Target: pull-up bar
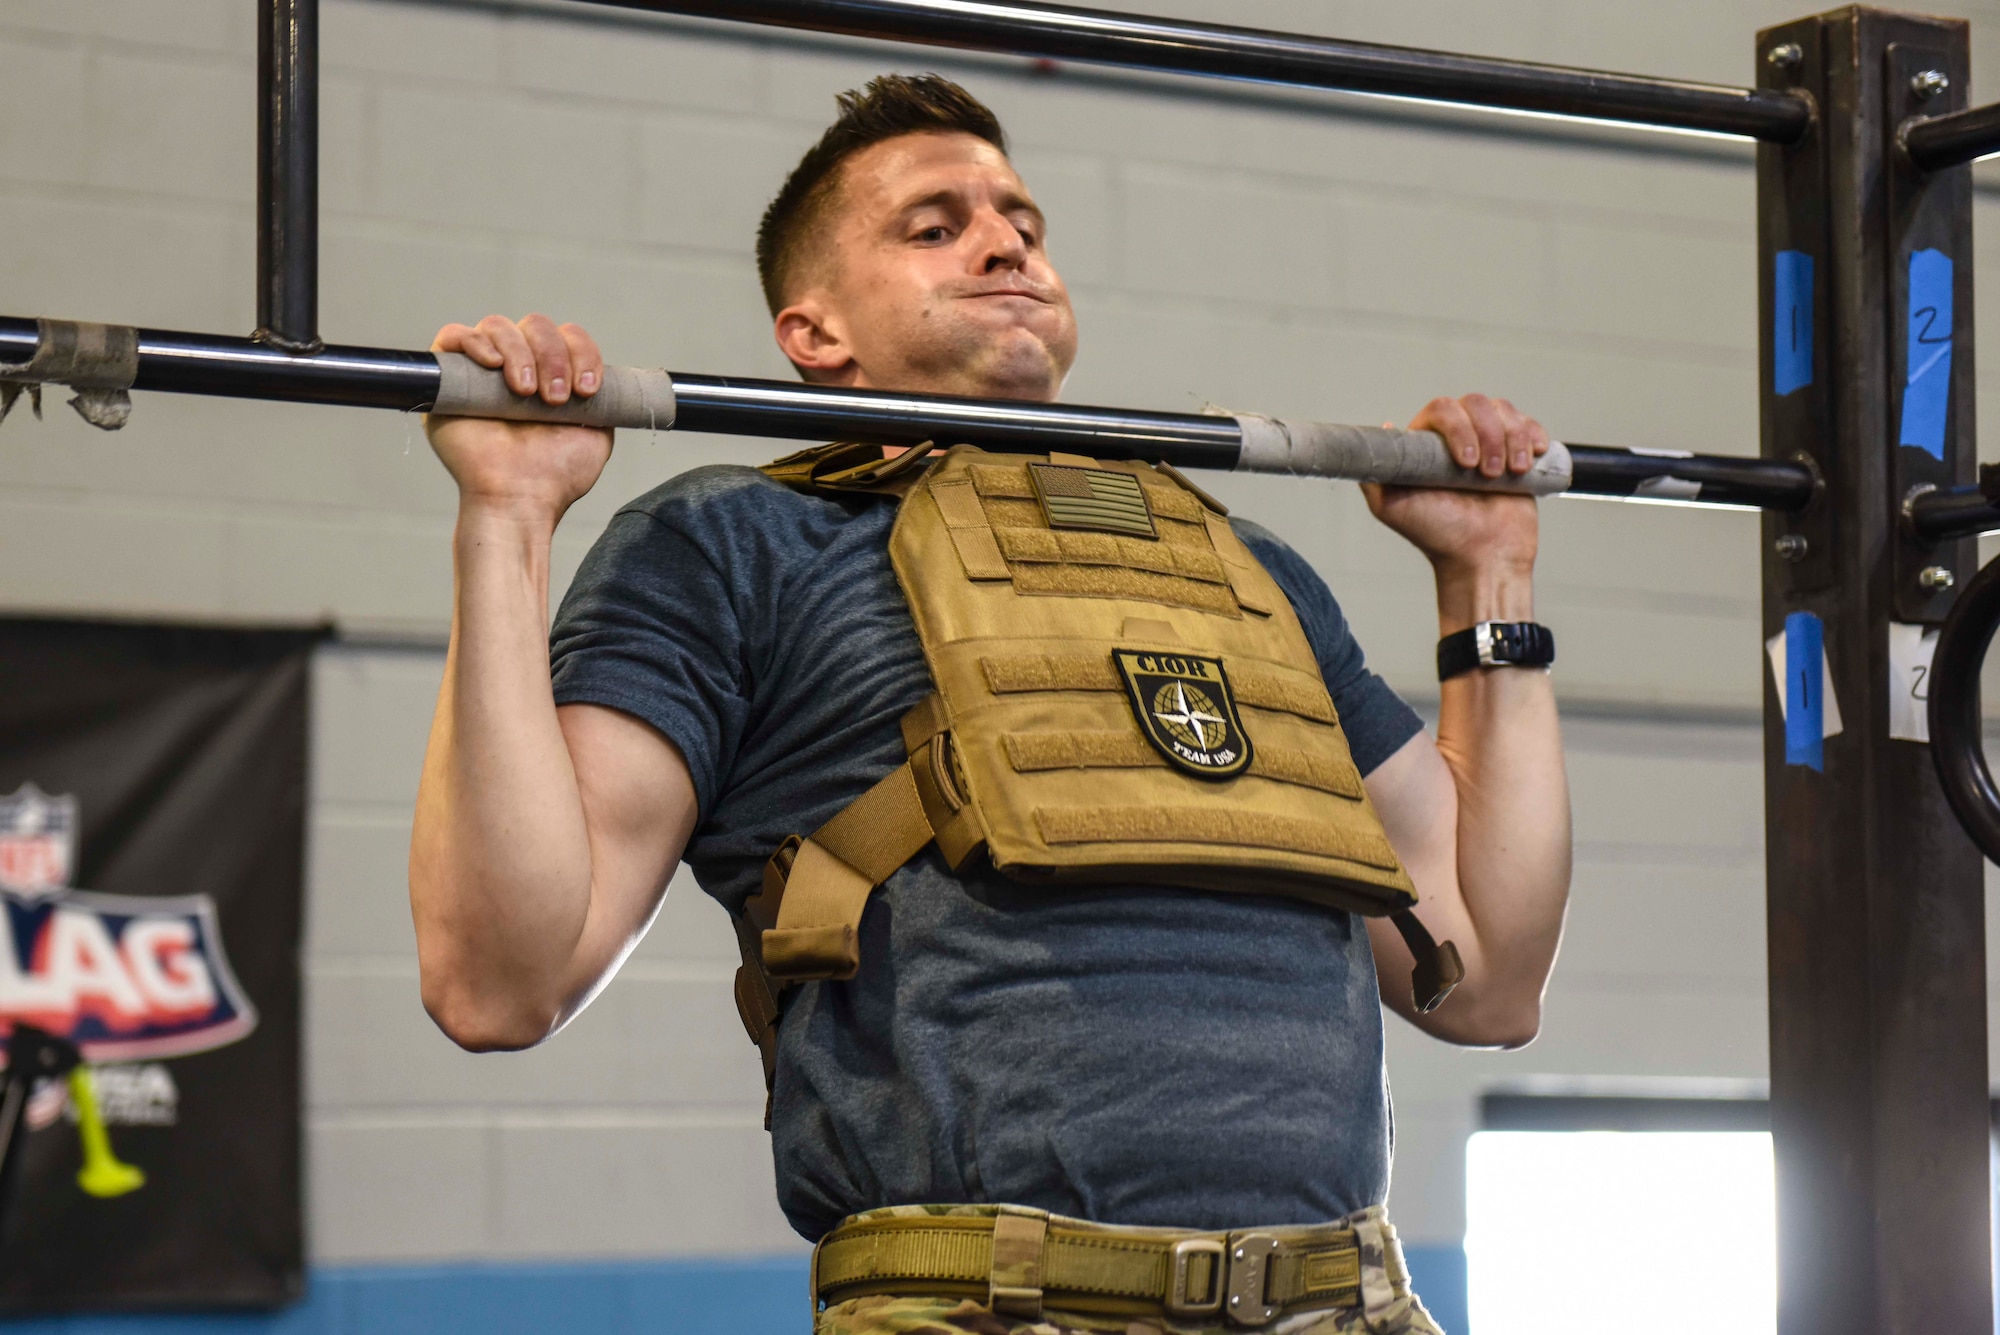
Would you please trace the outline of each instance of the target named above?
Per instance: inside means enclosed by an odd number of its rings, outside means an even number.
[[[1900,140],[1913,163],[1926,171],[1940,170],[2000,151],[2000,103],[1937,116],[1911,119],[1900,128]]]
[[[1748,136],[1782,145],[1799,141],[1813,122],[1812,102],[1792,92],[1736,88],[1039,4],[956,0],[595,0],[619,7],[951,47],[1108,63],[1137,69],[1382,94]],[[1108,457],[1145,457],[1188,467],[1277,471],[1448,486],[1496,486],[1452,465],[1433,436],[1319,424],[845,391],[777,382],[661,373],[675,407],[668,424],[648,405],[643,418],[606,424],[817,440],[846,437],[890,442],[941,439],[1007,448],[1084,450]],[[439,402],[440,362],[428,353],[322,345],[317,329],[317,128],[318,0],[259,0],[258,322],[252,340],[152,330],[130,331],[137,353],[130,388],[417,410]],[[1637,451],[1578,445],[1553,456],[1521,489],[1802,511],[1817,495],[1818,474],[1800,462]],[[37,355],[37,321],[0,318],[0,362],[20,367]],[[534,402],[513,399],[495,377],[480,411],[509,416],[534,414]]]
[[[313,356],[296,356],[254,339],[111,327],[111,336],[96,342],[136,350],[123,375],[83,374],[74,383],[244,398],[452,413],[518,420],[555,420],[631,429],[674,430],[816,441],[852,439],[886,443],[971,443],[1001,450],[1069,450],[1106,458],[1138,458],[1194,468],[1283,473],[1388,483],[1802,510],[1816,497],[1817,477],[1805,463],[1556,444],[1535,471],[1518,478],[1487,479],[1452,462],[1435,433],[1228,415],[1185,414],[833,388],[798,383],[610,367],[598,395],[556,408],[511,393],[501,376],[457,355],[358,347],[326,347]],[[74,331],[106,329],[0,316],[0,380],[69,382],[75,367],[29,370],[44,349],[77,344]]]
[[[613,6],[920,44],[1117,65],[1121,67],[1309,88],[1354,91],[1742,136],[1790,144],[1801,138],[1814,119],[1810,103],[1790,94],[1688,82],[1035,3],[990,3],[983,0],[591,0]]]

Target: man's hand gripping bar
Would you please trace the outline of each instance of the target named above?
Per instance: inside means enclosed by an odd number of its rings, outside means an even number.
[[[1434,432],[1282,420],[1253,414],[1235,416],[1243,435],[1237,470],[1342,479],[1396,485],[1545,495],[1565,491],[1572,481],[1570,453],[1556,441],[1527,473],[1490,478],[1453,461],[1442,438]],[[535,397],[514,394],[500,370],[484,368],[463,354],[435,353],[441,372],[440,392],[429,411],[445,415],[633,429],[668,430],[676,420],[673,382],[667,371],[605,366],[602,386],[595,394],[552,406]]]

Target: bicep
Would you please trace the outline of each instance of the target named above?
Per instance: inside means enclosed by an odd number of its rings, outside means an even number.
[[[576,986],[586,994],[626,953],[653,916],[695,827],[698,805],[691,771],[679,748],[656,728],[622,711],[592,704],[569,704],[558,707],[558,718],[571,758],[584,813],[591,858],[591,908],[576,959]]]
[[[1442,859],[1446,869],[1455,872],[1457,790],[1449,770],[1428,732],[1420,731],[1363,778],[1363,786],[1391,842],[1415,880],[1420,867],[1429,872],[1432,863]],[[1419,880],[1420,896],[1425,888]]]

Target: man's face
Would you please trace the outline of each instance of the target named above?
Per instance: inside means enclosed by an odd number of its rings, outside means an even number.
[[[1005,156],[985,141],[964,132],[910,134],[874,145],[846,161],[824,237],[828,252],[807,274],[802,289],[777,319],[777,338],[787,355],[815,381],[869,388],[1047,401],[1055,399],[1076,355],[1076,327],[1067,291],[1044,251],[1045,220]]]

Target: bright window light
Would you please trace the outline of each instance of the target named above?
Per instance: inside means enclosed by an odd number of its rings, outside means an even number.
[[[1624,1335],[1686,1335],[1692,1300],[1699,1305],[1695,1324],[1707,1335],[1772,1335],[1776,1325],[1775,1188],[1771,1137],[1764,1132],[1488,1132],[1473,1134],[1468,1145],[1468,1266],[1470,1335],[1595,1335],[1612,1328]]]

